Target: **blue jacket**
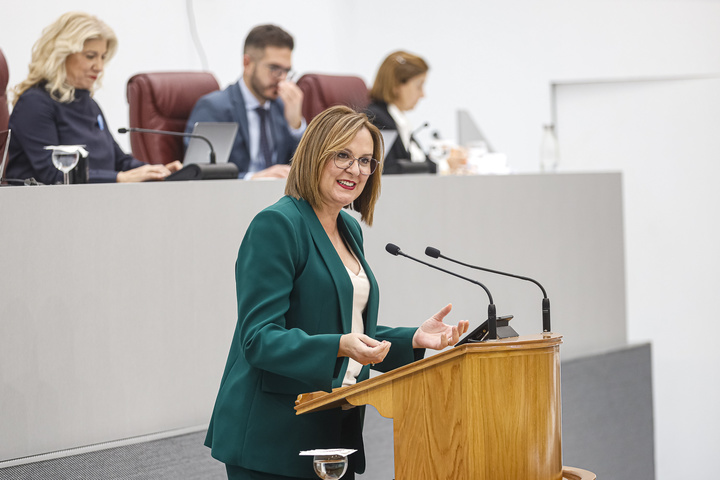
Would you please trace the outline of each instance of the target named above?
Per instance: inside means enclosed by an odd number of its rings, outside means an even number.
[[[361,434],[365,407],[352,409],[343,434],[346,444],[340,444],[340,424],[347,413],[338,408],[297,416],[293,405],[298,394],[341,387],[349,358],[337,358],[340,336],[352,330],[353,286],[346,269],[310,205],[305,201],[283,196],[278,202],[259,213],[249,226],[240,248],[236,266],[238,321],[206,439],[206,445],[212,448],[212,455],[220,461],[253,470],[297,478],[313,478],[312,457],[299,457],[300,450],[343,447],[359,449],[353,456],[357,472],[364,471],[364,455]],[[341,212],[337,225],[365,270],[371,285],[365,316],[365,333],[373,338],[392,341],[392,346],[384,361],[373,368],[383,372],[423,358],[424,350],[411,348],[415,328],[392,328],[377,326],[379,291],[375,278],[364,258],[361,229],[357,221],[345,212]],[[369,367],[365,365],[358,378],[359,382],[369,377]]]
[[[196,122],[236,122],[240,126],[228,161],[237,164],[241,179],[248,172],[250,164],[250,154],[248,124],[247,114],[243,97],[237,81],[223,90],[212,92],[200,98],[197,102],[191,113],[186,126],[186,132],[191,133]],[[277,163],[288,164],[299,142],[291,133],[290,128],[284,116],[284,104],[278,99],[271,102],[270,111],[271,128],[275,147],[277,154]]]

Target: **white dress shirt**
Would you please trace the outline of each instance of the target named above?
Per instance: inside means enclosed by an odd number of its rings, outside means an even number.
[[[260,171],[266,168],[264,159],[260,156],[260,119],[256,108],[261,107],[267,111],[266,122],[267,136],[272,157],[272,163],[277,164],[277,150],[274,148],[275,140],[273,133],[272,122],[270,112],[271,101],[265,101],[262,105],[252,93],[245,83],[243,78],[238,83],[245,105],[248,124],[250,162],[246,179],[252,178],[252,173]],[[299,139],[308,125],[303,118],[300,128],[296,129],[290,128],[291,135]]]
[[[391,103],[388,106],[388,112],[395,122],[397,127],[398,135],[403,144],[410,155],[410,160],[414,162],[423,162],[427,160],[425,154],[422,150],[416,143],[409,141],[412,133],[412,127],[405,113],[395,105]]]

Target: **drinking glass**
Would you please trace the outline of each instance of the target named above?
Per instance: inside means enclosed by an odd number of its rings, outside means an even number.
[[[63,184],[69,184],[69,173],[77,164],[79,160],[79,152],[75,150],[72,154],[65,151],[54,149],[52,153],[52,161],[55,167],[63,172]]]
[[[347,469],[347,456],[341,455],[315,455],[313,458],[313,464],[315,472],[321,479],[332,480],[341,478],[345,473]]]

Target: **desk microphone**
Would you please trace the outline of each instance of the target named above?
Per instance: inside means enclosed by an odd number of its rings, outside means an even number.
[[[130,127],[132,128],[119,128],[117,133],[124,134],[129,132],[136,133],[144,133],[166,135],[202,139],[209,147],[210,151],[208,164],[190,164],[177,171],[165,178],[166,181],[181,180],[225,179],[237,178],[239,171],[235,164],[230,162],[222,164],[216,164],[216,155],[212,144],[209,139],[201,135],[190,133],[148,129]]]
[[[132,128],[119,128],[117,133],[124,134],[129,132],[136,133],[146,133],[166,135],[186,137],[198,138],[204,141],[208,144],[210,150],[209,159],[209,164],[216,164],[216,155],[212,144],[209,139],[201,135],[194,134],[190,133],[169,131],[130,127]]]
[[[551,332],[550,303],[545,290],[540,283],[535,280],[528,277],[513,274],[482,267],[467,264],[457,260],[452,259],[441,254],[439,249],[429,246],[425,250],[425,254],[433,258],[441,258],[458,264],[466,267],[488,272],[515,278],[531,282],[537,285],[541,290],[543,295],[542,306],[543,332]]]
[[[411,132],[410,138],[413,139],[417,133],[423,130],[429,126],[429,122],[425,122],[419,126]]]
[[[429,122],[425,122],[411,132],[409,139],[409,143],[414,143],[419,147],[421,151],[425,154],[426,158],[429,158],[428,154],[419,142],[416,137],[416,134],[423,130],[429,126]]]
[[[389,243],[386,246],[386,251],[391,254],[396,256],[400,255],[432,268],[462,279],[474,284],[478,285],[483,288],[487,295],[489,300],[488,311],[488,320],[479,327],[472,331],[462,340],[455,346],[465,343],[470,339],[474,339],[481,336],[481,333],[487,325],[487,339],[497,339],[497,328],[496,307],[494,304],[492,296],[486,286],[479,282],[441,268],[413,257],[406,254],[396,245]]]

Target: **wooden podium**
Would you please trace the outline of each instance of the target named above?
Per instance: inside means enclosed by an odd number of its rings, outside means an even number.
[[[298,399],[296,409],[299,414],[348,405],[373,405],[382,416],[393,419],[395,480],[528,480],[595,479],[591,473],[577,469],[563,469],[561,442],[561,400],[559,348],[562,336],[549,333],[465,345],[445,351],[352,386],[338,389],[331,393],[319,392],[301,395]]]

